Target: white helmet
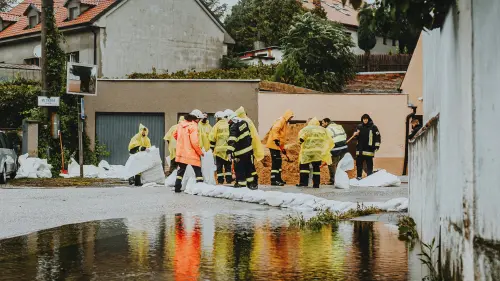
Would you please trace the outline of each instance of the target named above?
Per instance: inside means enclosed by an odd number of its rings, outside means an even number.
[[[217,118],[224,118],[225,116],[224,112],[220,111],[219,111],[215,113],[214,117]]]
[[[205,118],[203,113],[200,110],[196,109],[194,110],[189,114],[195,116],[196,118],[201,119]]]
[[[233,112],[235,111],[229,110],[231,109],[227,109],[222,113],[224,113],[224,117],[227,118],[235,113]]]

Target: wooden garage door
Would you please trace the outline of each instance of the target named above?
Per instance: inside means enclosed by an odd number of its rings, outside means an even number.
[[[96,139],[100,144],[104,144],[111,155],[104,159],[111,164],[118,165],[124,165],[129,157],[128,148],[131,137],[138,133],[139,127],[141,123],[149,129],[149,137],[153,146],[159,147],[162,161],[165,155],[164,150],[165,120],[163,113],[96,113]]]

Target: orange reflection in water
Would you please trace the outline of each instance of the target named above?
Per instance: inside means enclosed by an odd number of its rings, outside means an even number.
[[[175,246],[174,269],[174,273],[176,280],[198,280],[201,255],[201,233],[199,219],[196,218],[194,230],[191,232],[186,231],[184,224],[182,214],[175,215]]]

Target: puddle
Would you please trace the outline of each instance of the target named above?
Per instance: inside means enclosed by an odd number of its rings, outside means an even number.
[[[397,240],[397,227],[374,222],[342,222],[336,230],[325,226],[321,231],[315,232],[304,230],[288,229],[285,217],[256,216],[241,214],[223,214],[201,217],[189,213],[144,219],[125,219],[98,221],[65,226],[0,241],[0,280],[296,280],[389,280],[393,281],[408,280],[408,256],[406,243]]]

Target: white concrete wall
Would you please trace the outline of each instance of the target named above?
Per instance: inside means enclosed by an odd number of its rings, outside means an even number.
[[[439,113],[438,138],[439,153],[434,152],[436,144],[431,141],[423,142],[430,137],[423,135],[424,140],[419,140],[411,146],[411,154],[419,157],[410,163],[411,169],[419,172],[410,172],[410,215],[420,219],[421,224],[417,223],[419,231],[424,234],[422,238],[424,242],[429,242],[433,236],[438,236],[435,229],[436,224],[440,226],[441,256],[445,280],[500,280],[500,263],[498,258],[500,245],[500,205],[497,201],[500,197],[499,182],[500,152],[498,148],[500,132],[494,129],[499,116],[500,97],[497,93],[499,87],[500,67],[497,62],[500,57],[495,46],[500,43],[500,39],[494,27],[500,25],[500,2],[492,0],[478,1],[465,0],[458,2],[458,9],[451,10],[442,29],[423,34],[424,72],[424,119],[428,120]],[[433,188],[438,200],[428,200]],[[431,157],[439,157],[437,162],[430,162]],[[430,174],[438,172],[435,180]]]
[[[393,54],[397,54],[397,48],[398,42],[396,42],[396,46],[392,46],[392,39],[387,39],[386,41],[386,45],[383,44],[383,38],[381,37],[377,37],[377,42],[375,46],[371,51],[371,54],[389,54],[390,52]],[[351,33],[351,36],[354,43],[356,45],[352,50],[356,55],[365,53],[365,51],[359,48],[358,45],[358,35],[356,31],[348,30],[347,32]]]
[[[63,50],[67,53],[79,51],[79,58],[81,63],[86,63],[93,64],[94,44],[93,33],[89,31],[88,32],[74,33],[70,34],[66,33],[64,35],[65,41],[62,45]],[[36,38],[28,41],[21,41],[14,44],[13,43],[0,45],[0,61],[4,61],[5,63],[20,64],[24,64],[24,60],[27,59],[34,58],[33,49],[34,51],[35,46],[40,45],[40,38]]]
[[[153,66],[159,72],[166,71],[193,70],[201,71],[218,67],[219,61],[224,53],[224,33],[195,0],[128,0],[98,21],[97,25],[105,28],[105,33],[101,33],[100,40],[102,63],[102,75],[106,77],[123,77],[134,72],[151,72]]]

